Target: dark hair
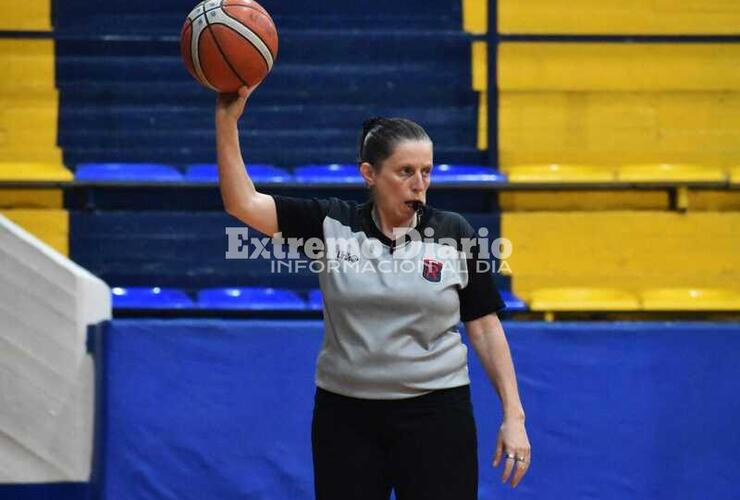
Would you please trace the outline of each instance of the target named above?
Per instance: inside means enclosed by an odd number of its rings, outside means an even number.
[[[374,117],[365,121],[360,135],[358,163],[368,162],[376,169],[380,168],[383,161],[392,155],[397,144],[406,140],[431,141],[430,137],[422,127],[413,121],[403,118],[394,118]]]

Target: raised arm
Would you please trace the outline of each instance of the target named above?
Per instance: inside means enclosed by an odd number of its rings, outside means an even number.
[[[271,236],[279,231],[275,201],[272,196],[258,192],[245,167],[240,148],[238,128],[238,121],[242,114],[247,100],[256,87],[249,89],[242,87],[238,94],[218,94],[215,116],[217,143],[217,157],[220,191],[226,212],[264,234]]]

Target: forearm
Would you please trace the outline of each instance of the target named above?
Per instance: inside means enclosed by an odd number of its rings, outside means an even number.
[[[483,365],[486,373],[500,398],[505,419],[517,419],[524,420],[524,410],[520,399],[513,362],[507,340],[500,322],[496,319],[495,324],[488,325],[475,335],[469,337],[479,359]]]
[[[217,157],[220,190],[225,209],[230,213],[245,208],[257,193],[254,184],[248,175],[242,157],[240,147],[237,121],[229,117],[216,117]]]

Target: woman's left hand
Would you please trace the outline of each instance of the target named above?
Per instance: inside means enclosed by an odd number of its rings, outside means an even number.
[[[497,441],[496,450],[493,463],[493,467],[497,467],[503,458],[505,463],[502,478],[502,483],[506,483],[511,475],[512,471],[514,471],[511,481],[512,487],[516,487],[525,475],[530,465],[531,455],[531,449],[523,420],[513,419],[509,420],[504,420],[499,430]]]

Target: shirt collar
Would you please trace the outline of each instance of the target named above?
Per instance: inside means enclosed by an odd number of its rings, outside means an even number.
[[[381,225],[377,211],[377,206],[374,204],[372,204],[371,211],[371,217],[373,222],[378,230],[382,233],[382,229]],[[413,220],[409,228],[410,229],[416,228],[418,226],[420,217],[415,211]]]
[[[377,239],[382,243],[390,247],[391,251],[398,246],[400,246],[408,240],[408,236],[401,237],[397,242],[392,240],[381,231],[379,225],[375,222],[374,211],[375,207],[372,198],[365,203],[359,206],[365,232],[369,236]],[[413,228],[420,232],[424,229],[434,209],[427,204],[420,217],[418,213]]]

